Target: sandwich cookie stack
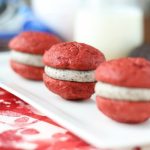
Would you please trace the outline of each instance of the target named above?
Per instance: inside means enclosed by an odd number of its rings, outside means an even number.
[[[11,66],[14,71],[23,77],[28,79],[37,80],[42,80],[42,78],[44,70],[44,65],[42,61],[42,57],[45,51],[47,50],[53,45],[60,42],[61,40],[55,36],[47,33],[39,32],[23,32],[14,38],[10,41],[9,46],[11,50]]]
[[[48,89],[66,99],[72,100],[76,100],[87,99],[94,93],[95,79],[94,72],[97,67],[103,62],[105,61],[104,55],[98,50],[95,48],[91,46],[82,43],[72,42],[66,42],[58,44],[57,44],[51,47],[44,55],[45,72],[43,76],[44,82]]]
[[[98,108],[106,115],[111,118],[117,121],[127,123],[138,123],[142,122],[146,120],[150,117],[150,62],[144,59],[140,58],[122,58],[120,59],[114,60],[102,63],[97,69],[96,72],[96,78],[98,82],[97,83],[95,89],[97,97],[96,98]]]

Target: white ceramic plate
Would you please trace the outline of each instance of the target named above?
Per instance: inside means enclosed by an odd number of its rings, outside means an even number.
[[[137,146],[150,143],[150,120],[142,124],[136,125],[130,125],[118,123],[108,118],[98,111],[96,107],[95,101],[91,99],[89,101],[79,102],[72,102],[66,101],[58,96],[48,91],[42,82],[29,81],[22,78],[15,74],[11,69],[8,62],[9,58],[8,53],[0,53],[0,86],[3,88],[16,95],[42,112],[69,130],[89,143],[99,148],[109,148],[116,149]],[[94,100],[94,95],[93,98]]]

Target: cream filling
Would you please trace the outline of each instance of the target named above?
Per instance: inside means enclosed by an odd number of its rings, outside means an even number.
[[[58,69],[47,66],[45,66],[45,72],[48,76],[53,78],[55,79],[68,81],[81,82],[95,82],[96,80],[95,81],[94,71],[80,71],[72,70],[62,69]]]
[[[136,101],[150,101],[150,89],[146,88],[130,88],[117,86],[109,84],[102,82],[97,82],[95,88],[96,95],[106,98],[118,100]]]
[[[26,53],[20,52],[13,50],[11,52],[11,59],[15,61],[23,64],[28,65],[39,67],[44,67],[44,65],[42,61],[42,55],[37,55]]]

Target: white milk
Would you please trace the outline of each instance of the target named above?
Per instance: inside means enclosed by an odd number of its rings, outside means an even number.
[[[141,10],[135,7],[122,6],[122,7],[111,7],[104,9],[102,6],[100,10],[94,9],[82,9],[78,14],[76,18],[74,34],[74,40],[78,41],[79,42],[83,42],[91,45],[97,48],[102,51],[105,55],[107,59],[110,59],[117,58],[125,56],[133,49],[143,43],[143,14]]]

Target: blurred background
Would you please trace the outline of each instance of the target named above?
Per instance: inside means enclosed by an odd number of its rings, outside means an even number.
[[[142,50],[144,46],[150,45],[150,0],[43,0],[0,0],[0,51],[7,49],[7,45],[10,39],[19,33],[23,31],[38,31],[47,32],[58,35],[60,37],[65,41],[72,41],[72,40],[89,44],[99,49],[105,54],[107,59],[111,59],[126,56],[132,53],[138,46]],[[150,46],[149,49],[149,54],[150,52]]]

